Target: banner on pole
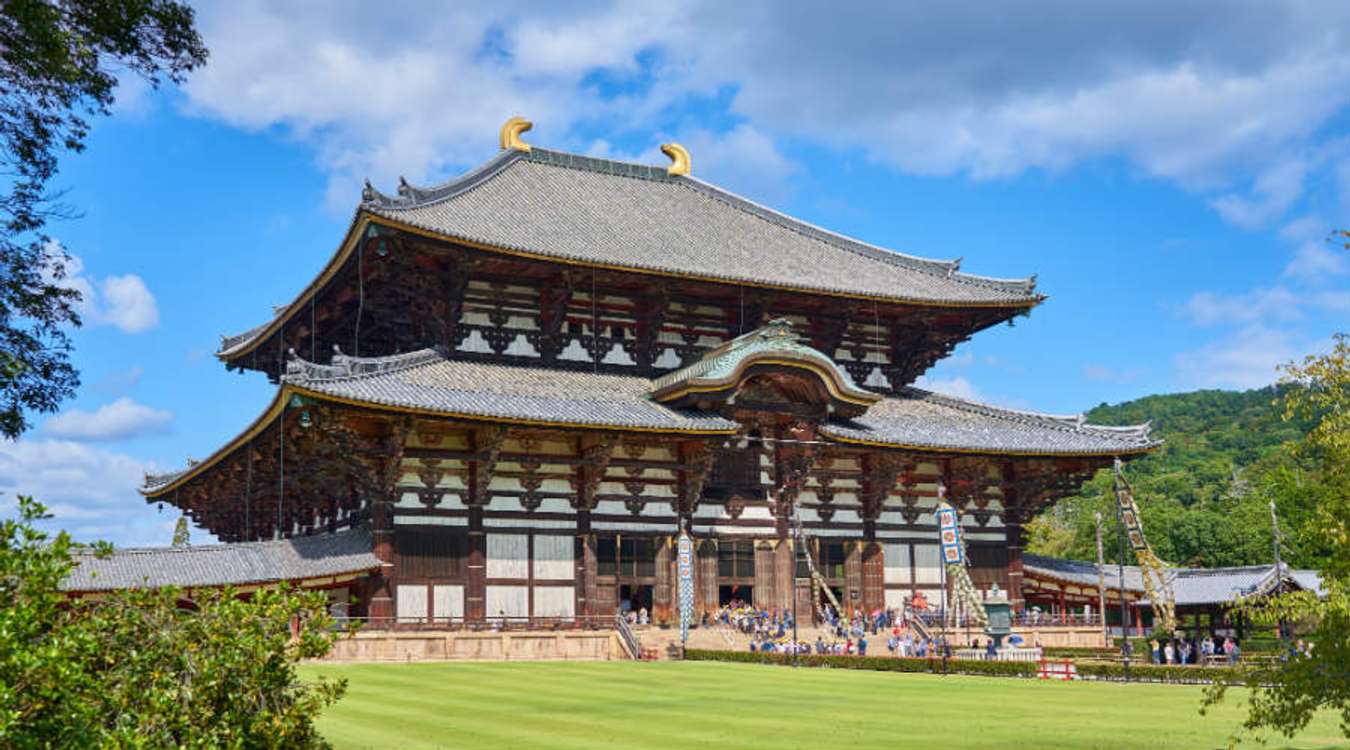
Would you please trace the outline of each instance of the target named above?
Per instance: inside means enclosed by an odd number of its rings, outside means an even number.
[[[687,532],[681,531],[677,544],[677,574],[680,626],[680,637],[682,645],[687,642],[689,625],[693,617],[693,546],[692,541]]]
[[[945,503],[941,503],[938,507],[936,514],[938,522],[943,560],[947,564],[962,564],[964,560],[964,552],[959,524],[958,514],[953,508]]]

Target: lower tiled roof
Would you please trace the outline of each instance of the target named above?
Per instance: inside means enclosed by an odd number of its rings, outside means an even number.
[[[1150,438],[1148,425],[1110,427],[1086,424],[1080,416],[1058,416],[999,408],[907,387],[900,396],[887,398],[870,407],[862,417],[846,422],[834,422],[824,428],[825,434],[837,438],[883,445],[976,452],[1051,455],[1120,455],[1142,452],[1159,445],[1160,441]]]
[[[1274,565],[1214,568],[1169,568],[1167,572],[1176,604],[1181,606],[1215,604],[1231,601],[1237,596],[1268,592],[1274,586]],[[1095,563],[1024,554],[1022,559],[1024,574],[1095,587],[1098,579]],[[1316,571],[1288,569],[1284,569],[1286,579],[1292,580],[1302,589],[1322,593],[1320,578]],[[1125,566],[1125,591],[1143,593],[1141,573],[1137,566]],[[1104,570],[1107,589],[1118,589],[1117,564],[1107,564]]]
[[[93,592],[123,589],[177,586],[186,588],[269,583],[329,577],[378,569],[382,563],[372,552],[372,537],[367,529],[352,529],[335,533],[259,542],[220,544],[171,548],[132,548],[116,550],[104,558],[87,552],[76,557],[77,565],[61,586],[71,592]]]

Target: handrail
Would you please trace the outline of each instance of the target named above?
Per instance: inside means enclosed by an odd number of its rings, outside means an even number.
[[[637,637],[633,632],[624,616],[621,614],[615,614],[613,619],[615,630],[619,634],[621,642],[632,659],[637,660],[641,660],[641,644]]]

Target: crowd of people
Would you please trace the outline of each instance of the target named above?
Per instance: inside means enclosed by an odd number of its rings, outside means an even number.
[[[1227,636],[1220,641],[1208,634],[1202,639],[1181,635],[1177,637],[1160,641],[1155,638],[1149,641],[1151,663],[1161,665],[1177,665],[1210,664],[1219,659],[1226,661],[1230,665],[1236,664],[1241,657],[1241,649],[1236,639]]]

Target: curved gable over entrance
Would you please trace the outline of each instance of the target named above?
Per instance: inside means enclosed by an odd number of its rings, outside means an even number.
[[[788,319],[777,319],[760,328],[736,338],[711,351],[692,364],[654,381],[651,395],[654,400],[674,407],[713,411],[725,406],[744,405],[749,401],[764,403],[776,401],[814,408],[822,419],[832,414],[846,419],[859,416],[881,399],[880,395],[859,388],[848,373],[822,352],[801,343]]]

